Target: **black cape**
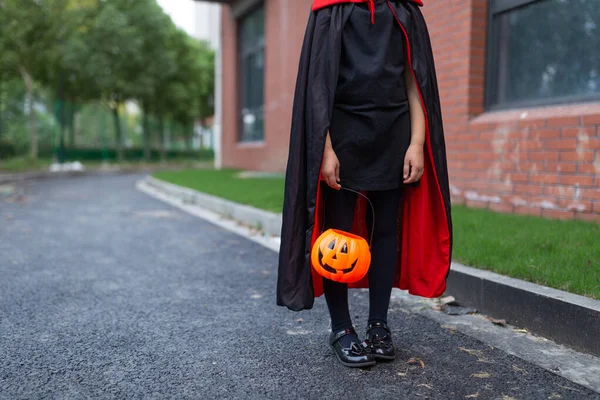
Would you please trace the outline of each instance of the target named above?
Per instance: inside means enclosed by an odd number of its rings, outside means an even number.
[[[322,211],[320,170],[326,135],[330,124],[335,97],[341,51],[342,30],[357,0],[348,0],[355,2],[337,4],[313,9],[309,17],[301,53],[295,91],[282,216],[283,220],[279,258],[277,289],[277,304],[295,311],[312,308],[316,297],[322,294],[322,279],[310,265],[310,253],[313,244],[320,233],[318,229]],[[397,216],[399,252],[394,286],[424,297],[438,297],[444,293],[450,265],[452,246],[452,229],[449,187],[445,145],[439,96],[431,43],[426,24],[418,4],[407,1],[390,1],[388,4],[404,34],[410,64],[415,75],[426,117],[425,170],[419,184],[406,190]],[[359,203],[355,217],[355,233],[364,233],[364,213]],[[369,287],[365,279],[348,287]],[[331,0],[332,4],[341,0]]]

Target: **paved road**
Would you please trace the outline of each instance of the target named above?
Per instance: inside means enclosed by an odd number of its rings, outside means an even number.
[[[0,399],[78,398],[155,399],[294,399],[298,398],[391,399],[592,399],[600,396],[562,378],[459,333],[448,331],[432,320],[406,311],[401,304],[393,304],[389,319],[401,354],[396,361],[365,370],[348,369],[339,365],[326,344],[328,320],[323,299],[318,299],[314,310],[295,314],[275,305],[276,253],[164,204],[133,189],[138,175],[62,179],[20,183],[14,191],[0,186]],[[367,309],[367,292],[354,290],[352,304],[357,326],[364,326]],[[421,359],[425,365],[407,363],[412,358]]]

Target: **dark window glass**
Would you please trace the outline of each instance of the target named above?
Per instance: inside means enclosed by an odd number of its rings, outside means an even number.
[[[491,22],[489,44],[487,76],[487,106],[493,108],[500,108],[600,99],[600,24],[600,5],[598,0],[493,0],[490,2]]]
[[[259,141],[264,139],[264,48],[265,44],[264,15],[264,7],[261,6],[243,17],[239,23],[241,95],[240,100],[241,111],[240,120],[240,141]]]

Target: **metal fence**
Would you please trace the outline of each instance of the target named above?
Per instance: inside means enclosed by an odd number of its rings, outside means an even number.
[[[181,124],[167,117],[160,119],[153,115],[145,115],[135,102],[126,102],[115,109],[107,102],[80,102],[57,99],[42,88],[35,88],[33,95],[33,102],[29,101],[23,83],[19,80],[0,82],[0,159],[36,154],[41,158],[52,158],[57,161],[92,160],[151,160],[180,157],[190,158],[212,158],[212,128],[201,124]]]

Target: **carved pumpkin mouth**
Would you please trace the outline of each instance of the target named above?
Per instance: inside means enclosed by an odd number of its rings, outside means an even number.
[[[363,278],[368,271],[371,261],[370,249],[366,240],[359,236],[343,231],[337,231],[333,229],[329,229],[322,233],[312,246],[310,259],[313,269],[324,278],[338,282],[349,283],[356,282]]]
[[[336,269],[330,266],[322,261],[324,256],[320,248],[318,251],[318,256],[319,264],[327,271],[331,273],[337,273],[342,272],[340,273],[346,274],[352,272],[355,268],[357,264],[358,260],[355,260],[349,268],[343,269]],[[332,258],[333,258],[334,260],[338,258],[334,255]]]

